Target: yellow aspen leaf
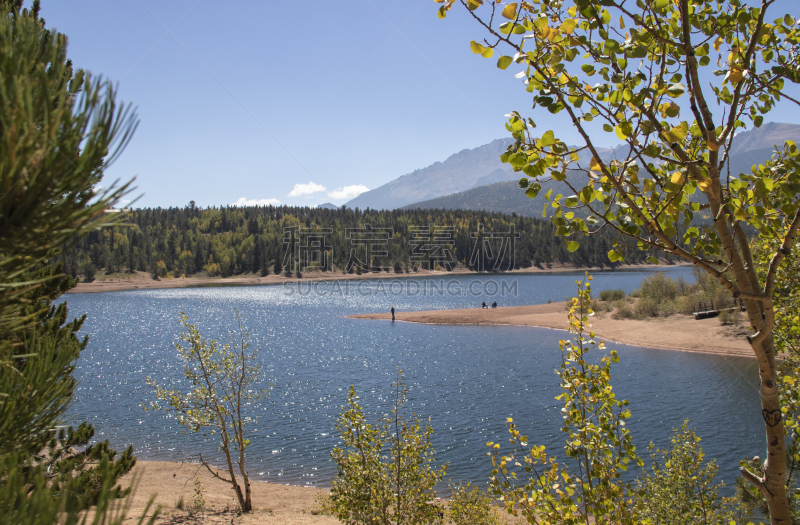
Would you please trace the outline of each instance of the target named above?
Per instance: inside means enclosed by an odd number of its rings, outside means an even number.
[[[713,46],[716,51],[719,51],[721,45],[723,41],[722,37],[719,37],[714,41]]]
[[[470,41],[470,48],[474,54],[482,54],[483,50],[484,52],[484,47],[480,44],[474,41]]]
[[[669,142],[675,142],[683,140],[686,136],[688,132],[688,126],[684,121],[680,126],[676,126],[666,133],[667,138]]]
[[[568,9],[568,14],[573,17],[575,17],[577,13],[577,7],[573,5],[573,6]]]
[[[483,4],[483,0],[467,0],[467,6],[469,10],[474,10],[481,6]]]
[[[733,83],[738,83],[743,79],[745,75],[745,71],[739,70],[731,69],[727,75],[727,79]]]
[[[599,160],[595,157],[593,157],[590,162],[590,170],[595,171],[600,171],[601,169],[601,165]]]
[[[567,34],[570,35],[572,34],[576,26],[576,21],[573,19],[566,19],[560,26],[562,31]]]
[[[677,171],[671,175],[671,182],[674,184],[678,185],[682,185],[684,181],[684,177],[683,173]]]
[[[713,151],[717,151],[719,150],[719,146],[715,143],[709,140],[708,142],[707,140],[707,146],[709,150]]]
[[[501,12],[502,16],[510,20],[515,20],[517,11],[518,3],[510,3]]]
[[[708,191],[711,185],[712,180],[708,177],[705,177],[698,182],[698,186],[701,190],[702,191]]]

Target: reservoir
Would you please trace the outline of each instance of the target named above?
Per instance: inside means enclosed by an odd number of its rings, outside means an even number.
[[[497,302],[500,307],[560,301],[575,294],[575,280],[583,278],[583,271],[553,274],[505,275],[470,274],[329,282],[313,284],[140,290],[66,296],[71,316],[89,315],[82,332],[91,338],[77,365],[78,388],[71,412],[74,424],[86,419],[96,427],[95,439],[109,439],[118,450],[132,443],[139,460],[181,461],[191,454],[217,455],[216,439],[186,432],[162,413],[145,412],[140,405],[155,399],[144,377],[185,390],[181,364],[173,347],[179,332],[178,314],[183,310],[204,336],[226,341],[235,325],[235,311],[240,311],[260,351],[267,378],[275,384],[269,399],[258,407],[248,454],[248,471],[255,479],[325,487],[337,473],[328,453],[339,441],[334,425],[349,386],[354,384],[366,412],[372,416],[388,412],[396,369],[403,369],[409,390],[406,411],[431,420],[437,460],[450,463],[446,477],[454,481],[486,482],[491,471],[486,442],[508,443],[505,419],[511,416],[530,444],[544,444],[551,455],[563,456],[558,378],[554,371],[562,362],[557,340],[569,336],[566,332],[540,328],[504,326],[436,326],[345,318],[360,313],[480,307],[481,302]],[[755,359],[607,344],[607,350],[618,350],[621,361],[612,367],[612,382],[619,398],[629,399],[632,418],[628,423],[639,453],[645,457],[648,442],[665,448],[670,434],[685,418],[697,430],[708,459],[717,459],[727,493],[732,487],[740,458],[764,454],[764,432],[759,403],[757,365]],[[652,270],[593,272],[593,294],[605,289],[634,290]],[[692,280],[690,267],[664,269],[668,275]]]

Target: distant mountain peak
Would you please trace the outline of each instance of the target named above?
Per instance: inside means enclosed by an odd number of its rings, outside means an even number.
[[[513,141],[510,137],[506,139],[498,139],[477,148],[465,149],[451,155],[445,161],[438,161],[428,166],[403,175],[379,187],[361,194],[347,203],[350,208],[394,209],[413,203],[459,192],[473,187],[479,179],[499,169],[512,173],[511,167],[500,162],[500,156]]]
[[[379,187],[361,194],[345,204],[352,208],[391,209],[428,204],[438,207],[457,207],[471,203],[466,209],[490,209],[494,206],[473,191],[468,196],[461,194],[493,184],[505,183],[491,189],[494,196],[500,201],[506,200],[501,209],[493,210],[510,213],[508,197],[515,186],[507,183],[518,180],[523,175],[512,171],[510,166],[500,161],[500,156],[513,141],[510,137],[496,140],[476,148],[464,149],[428,166],[403,175]],[[730,164],[732,173],[749,172],[751,164],[759,164],[770,157],[775,145],[782,146],[786,139],[791,139],[800,142],[800,125],[770,122],[760,127],[741,132],[734,137],[731,149]],[[608,161],[618,156],[628,156],[628,145],[624,144],[612,149],[597,149],[601,158]],[[587,167],[591,154],[585,149],[579,155],[579,163]],[[444,199],[452,195],[454,199]]]

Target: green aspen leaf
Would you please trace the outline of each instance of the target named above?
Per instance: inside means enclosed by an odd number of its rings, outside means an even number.
[[[622,49],[619,43],[612,39],[609,39],[604,42],[604,50],[606,54],[615,53],[619,52]]]
[[[604,131],[609,132],[615,131],[614,130],[614,129],[610,124],[604,123],[603,126]]]
[[[514,167],[518,168],[522,168],[526,163],[525,156],[518,153],[514,153],[509,156],[508,162]]]
[[[623,256],[617,251],[613,249],[608,252],[609,261],[614,262],[621,261],[623,260]]]
[[[529,179],[525,178],[521,178],[518,183],[518,185],[520,189],[524,189],[528,187],[529,185]]]
[[[541,189],[541,185],[537,183],[535,183],[528,188],[525,193],[528,198],[535,199]]]
[[[499,57],[497,64],[497,67],[502,70],[503,70],[507,69],[509,65],[513,62],[513,58],[509,56],[503,56]]]
[[[556,143],[555,142],[554,132],[552,130],[548,130],[542,135],[541,140],[542,146],[551,146]]]
[[[680,83],[676,83],[671,85],[667,89],[667,94],[672,98],[677,98],[683,95],[686,90],[685,86]]]
[[[579,243],[575,241],[569,241],[566,243],[566,247],[568,251],[573,252],[577,251],[579,247]]]
[[[487,58],[491,58],[493,55],[493,49],[488,47],[483,49],[481,53],[480,53],[482,57]]]
[[[657,258],[653,256],[649,256],[647,259],[648,262],[652,264],[658,264],[658,262],[659,262]]]
[[[614,130],[617,137],[621,140],[625,140],[629,137],[624,132],[620,125],[614,127]]]
[[[447,11],[445,7],[443,6],[439,8],[437,16],[438,16],[438,18],[442,19],[446,18],[447,14]]]

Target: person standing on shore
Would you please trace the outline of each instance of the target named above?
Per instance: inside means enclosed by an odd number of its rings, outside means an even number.
[[[391,307],[392,322],[393,321],[395,321],[395,311],[394,307]]]

